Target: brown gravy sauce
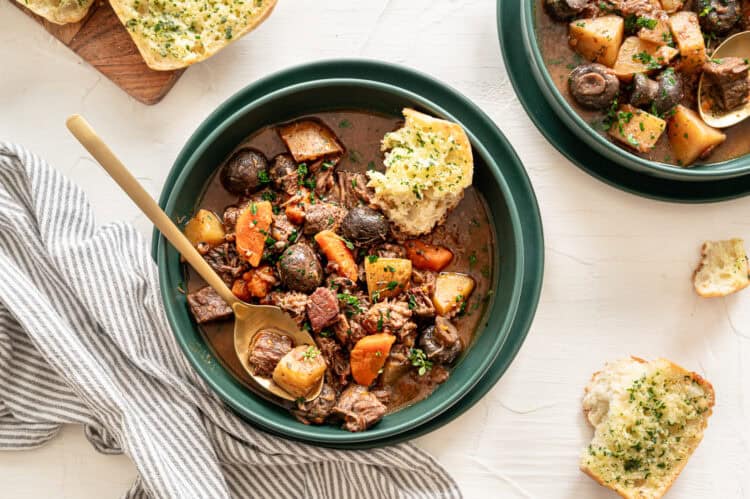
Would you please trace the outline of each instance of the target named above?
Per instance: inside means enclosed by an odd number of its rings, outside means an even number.
[[[424,239],[429,242],[450,248],[454,253],[454,259],[444,271],[462,272],[471,275],[477,284],[467,304],[464,315],[452,320],[458,329],[465,349],[470,347],[475,333],[483,323],[490,297],[490,288],[493,278],[494,234],[483,197],[471,186],[465,192],[464,199],[448,217],[445,223]],[[314,117],[329,126],[337,135],[346,148],[345,156],[336,168],[345,171],[365,172],[368,168],[384,169],[380,143],[385,134],[400,127],[404,122],[398,118],[357,111],[316,113]],[[270,397],[258,389],[242,367],[235,353],[233,337],[233,321],[227,321],[200,326],[203,337],[220,362],[232,375],[255,393],[284,407],[290,406]],[[410,375],[405,375],[393,387],[393,393],[388,408],[389,413],[424,399],[434,390],[435,385],[422,382]],[[236,203],[239,199],[222,188],[219,176],[215,173],[210,180],[197,206],[221,215],[227,207]],[[269,159],[287,150],[273,126],[261,129],[235,148],[251,147],[263,152]],[[205,286],[205,282],[190,268],[186,268],[187,292],[193,292]],[[220,163],[215,172],[220,171]]]

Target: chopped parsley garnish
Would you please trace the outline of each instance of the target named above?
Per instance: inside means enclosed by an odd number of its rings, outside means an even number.
[[[369,263],[374,263],[378,261],[379,257],[376,255],[369,255],[367,256]]]
[[[411,348],[408,359],[411,361],[412,366],[417,367],[419,376],[423,376],[432,368],[433,364],[432,362],[428,360],[426,355],[422,349],[416,348]]]
[[[344,293],[337,293],[337,299],[342,302],[351,307],[356,313],[360,313],[362,310],[360,304],[359,298],[353,295]]]
[[[387,288],[390,292],[391,291],[397,288],[399,285],[398,281],[389,281],[387,284]]]
[[[319,355],[320,351],[315,347],[313,346],[309,346],[307,350],[304,352],[303,357],[306,360],[310,360],[315,358]]]

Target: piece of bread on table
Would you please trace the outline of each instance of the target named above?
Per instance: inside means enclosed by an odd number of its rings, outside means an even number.
[[[468,136],[459,124],[433,117],[406,107],[402,112],[406,121],[403,127],[385,135],[380,148],[385,152],[384,162],[387,170],[383,173],[371,169],[367,173],[369,179],[368,186],[374,190],[373,203],[382,210],[402,234],[413,236],[429,233],[435,226],[443,222],[449,213],[463,198],[464,190],[472,184],[473,174],[473,154]]]
[[[720,241],[704,241],[701,252],[702,259],[694,274],[694,286],[698,294],[703,297],[719,297],[726,296],[745,288],[750,284],[747,255],[743,245],[743,239],[735,239]]]
[[[712,385],[696,373],[688,371],[665,358],[648,362],[635,356],[606,364],[604,369],[594,374],[584,391],[583,408],[585,416],[595,430],[594,437],[581,456],[580,469],[602,485],[613,490],[625,499],[657,499],[662,497],[674,482],[701,441],[715,402],[715,395]]]
[[[173,0],[166,2],[157,2],[146,0],[111,0],[111,4],[116,14],[131,36],[147,65],[154,70],[173,70],[185,67],[210,57],[232,42],[242,37],[266,19],[273,9],[277,0],[253,0],[224,2],[220,1],[208,3],[196,0]]]
[[[84,18],[88,12],[94,0],[16,0],[20,4],[36,14],[51,22],[59,25],[78,22]]]

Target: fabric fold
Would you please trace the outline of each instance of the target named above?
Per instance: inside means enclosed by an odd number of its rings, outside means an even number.
[[[365,451],[330,450],[280,439],[253,428],[228,410],[188,364],[167,324],[160,295],[156,267],[140,234],[131,226],[119,223],[98,227],[83,191],[39,158],[19,146],[0,142],[0,324],[0,450],[18,450],[38,447],[54,437],[63,423],[84,424],[87,438],[102,453],[126,453],[135,463],[139,477],[124,497],[221,498],[225,497],[402,498],[461,498],[460,490],[444,468],[425,452],[409,444]]]

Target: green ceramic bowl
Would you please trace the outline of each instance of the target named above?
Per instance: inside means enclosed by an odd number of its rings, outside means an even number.
[[[521,2],[522,31],[524,48],[533,76],[541,88],[545,98],[557,115],[583,142],[610,161],[617,164],[645,174],[667,179],[701,182],[732,178],[750,174],[750,154],[728,161],[699,165],[689,168],[684,168],[660,162],[644,159],[612,143],[591,127],[569,104],[556,87],[545,65],[538,43],[535,27],[535,9],[542,8],[542,0],[498,0],[500,1]],[[560,43],[566,43],[565,39]]]
[[[248,420],[277,434],[299,440],[337,446],[385,441],[429,422],[453,406],[480,381],[505,346],[517,310],[524,282],[539,282],[542,270],[541,256],[532,267],[536,275],[528,275],[527,254],[539,255],[525,247],[521,222],[540,225],[537,211],[518,213],[516,196],[523,196],[526,206],[533,195],[530,189],[512,193],[502,171],[523,172],[516,156],[500,132],[481,111],[459,94],[421,75],[385,64],[361,61],[333,61],[289,70],[306,76],[287,86],[269,85],[272,80],[283,80],[286,72],[271,76],[244,89],[219,107],[199,128],[186,145],[175,164],[169,178],[170,191],[162,194],[163,207],[171,217],[177,218],[193,212],[207,182],[222,159],[245,137],[264,126],[314,112],[339,109],[360,109],[395,115],[406,105],[461,123],[469,134],[477,159],[474,183],[488,201],[497,241],[494,263],[494,292],[483,330],[477,332],[475,341],[455,366],[451,377],[425,400],[384,418],[378,425],[364,433],[349,433],[332,426],[306,426],[295,420],[288,412],[250,392],[222,366],[204,341],[188,310],[184,295],[177,290],[184,278],[182,265],[176,252],[161,238],[156,252],[161,281],[161,290],[169,322],[184,352],[197,371],[226,403]],[[431,100],[419,95],[420,84],[439,87],[439,98]],[[517,345],[505,354],[510,360],[517,350]],[[346,77],[346,67],[351,67],[351,77]]]

